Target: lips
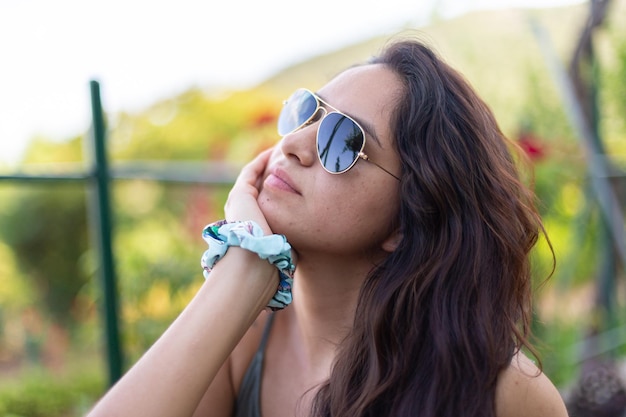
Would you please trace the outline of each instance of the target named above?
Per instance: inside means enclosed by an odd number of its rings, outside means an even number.
[[[294,184],[294,183],[289,176],[284,170],[279,167],[273,167],[270,171],[269,175],[265,181],[265,186],[273,187],[298,194],[301,194],[297,187]]]

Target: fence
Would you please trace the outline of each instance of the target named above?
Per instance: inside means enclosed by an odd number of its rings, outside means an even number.
[[[115,179],[147,178],[153,180],[189,183],[198,182],[215,185],[233,184],[237,170],[227,165],[213,167],[209,164],[203,164],[204,172],[193,174],[179,169],[180,165],[169,171],[167,165],[162,165],[156,170],[149,171],[146,166],[134,165],[121,172],[114,172],[109,166],[106,137],[107,132],[100,91],[100,84],[96,81],[90,81],[91,115],[92,119],[88,157],[91,161],[91,168],[85,172],[77,172],[58,175],[41,175],[17,174],[0,176],[0,181],[26,183],[42,183],[77,182],[85,183],[89,189],[90,200],[88,205],[91,219],[91,225],[95,244],[98,250],[100,279],[103,297],[102,313],[105,332],[108,379],[109,385],[113,385],[121,376],[123,367],[123,351],[120,340],[119,313],[116,270],[112,244],[112,208],[110,194],[110,182]]]

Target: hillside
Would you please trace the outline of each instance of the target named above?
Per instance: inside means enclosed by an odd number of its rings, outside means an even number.
[[[477,89],[494,111],[504,131],[509,133],[517,129],[529,89],[528,83],[539,83],[546,89],[545,93],[556,97],[557,92],[529,23],[531,16],[549,33],[552,43],[564,62],[568,61],[588,13],[588,3],[578,5],[547,9],[515,9],[473,12],[450,20],[443,20],[421,28],[399,28],[398,33],[417,36],[436,49],[451,65],[460,70]],[[393,34],[372,38],[357,44],[322,55],[285,69],[264,82],[260,87],[286,93],[300,86],[316,88],[322,85],[335,74],[351,64],[364,61],[381,47]],[[619,22],[626,20],[626,0],[613,1],[607,27],[620,27]]]

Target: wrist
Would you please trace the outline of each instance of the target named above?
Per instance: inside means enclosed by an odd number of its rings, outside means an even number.
[[[275,234],[269,235],[264,235],[263,231],[259,225],[252,221],[232,222],[221,220],[205,227],[202,234],[203,238],[210,247],[203,255],[201,261],[206,279],[216,263],[225,256],[230,247],[238,247],[255,254],[260,258],[265,260],[278,269],[279,283],[275,293],[268,305],[269,309],[276,310],[284,308],[292,302],[291,289],[295,268],[291,255],[291,247],[284,236]]]
[[[205,273],[205,279],[213,290],[221,293],[230,299],[229,303],[243,303],[250,306],[260,303],[257,310],[267,307],[276,292],[279,281],[279,275],[277,269],[268,262],[260,258],[254,253],[239,247],[231,247],[220,261],[216,263],[209,273]],[[225,288],[229,288],[227,292],[223,292]]]

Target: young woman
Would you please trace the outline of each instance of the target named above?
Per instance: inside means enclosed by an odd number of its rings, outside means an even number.
[[[463,78],[420,42],[398,39],[369,63],[345,70],[316,93],[299,89],[286,103],[278,123],[281,142],[244,167],[225,204],[226,228],[218,224],[204,231],[209,248],[204,257],[206,281],[190,304],[156,343],[92,410],[91,416],[287,416],[558,417],[568,415],[557,389],[519,349],[527,345],[531,309],[529,253],[542,229],[531,192],[521,184],[509,146],[489,110]],[[291,305],[290,281],[295,263]]]

